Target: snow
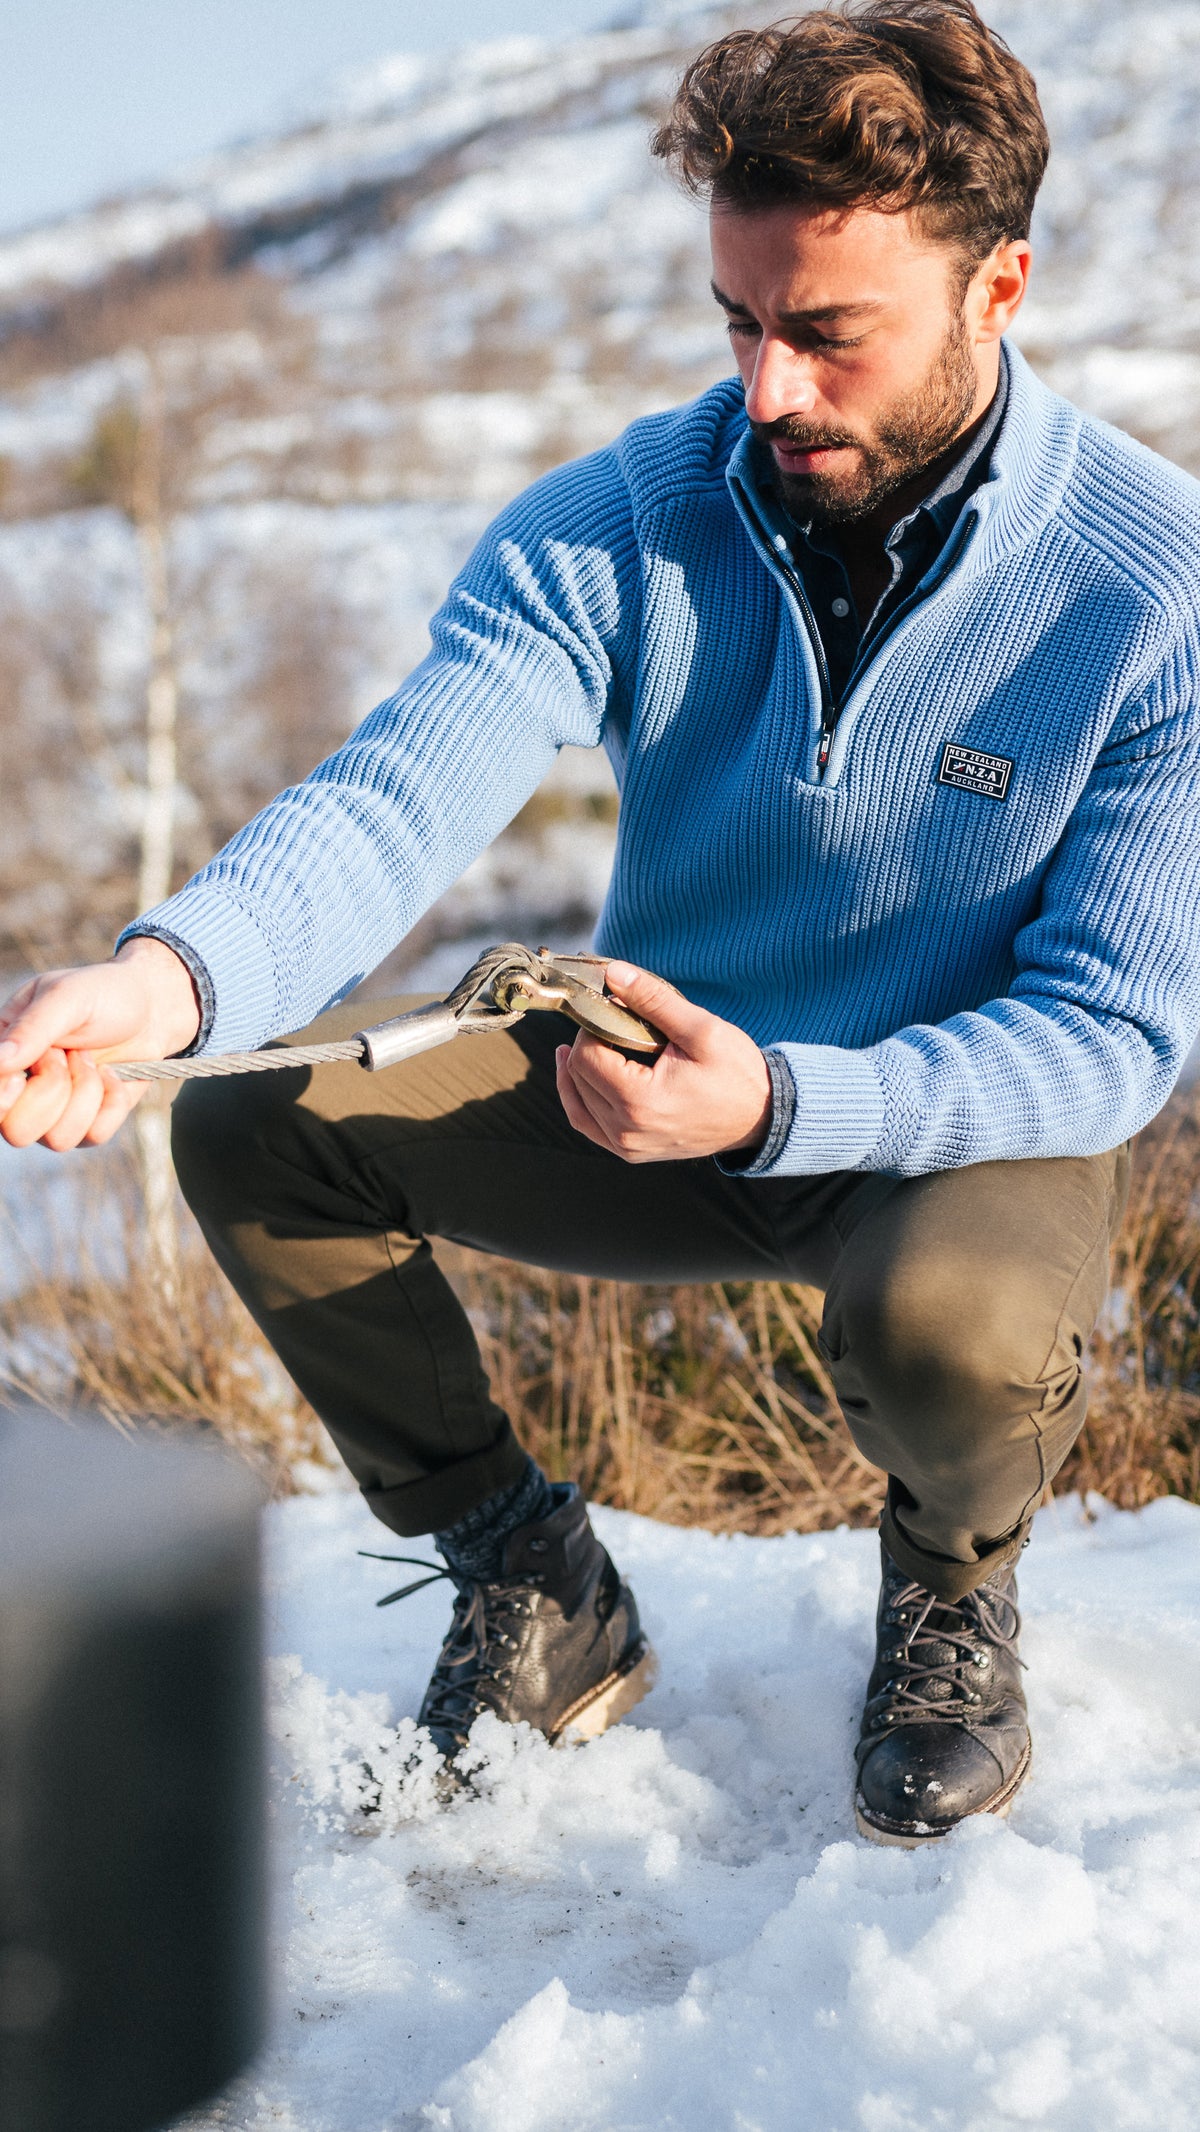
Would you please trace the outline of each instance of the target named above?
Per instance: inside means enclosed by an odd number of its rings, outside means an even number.
[[[122,398],[134,400],[144,388],[146,366],[130,353],[88,364],[67,375],[43,379],[0,399],[0,451],[7,459],[34,460],[46,454],[79,452],[99,416]]]
[[[394,54],[332,89],[304,122],[188,167],[142,195],[100,205],[0,242],[0,293],[85,282],[119,263],[148,257],[211,224],[247,223],[399,180],[419,179],[435,196],[418,208],[408,236],[421,250],[475,248],[515,225],[604,216],[627,191],[654,193],[645,145],[649,114],[690,54],[720,25],[713,11],[651,7],[629,26],[573,39],[510,38],[428,58]],[[1200,307],[1189,201],[1197,173],[1197,54],[1200,14],[1190,0],[994,0],[988,15],[1036,73],[1055,146],[1037,228],[1054,268],[1035,292],[1024,330],[1045,346],[1084,345],[1099,337],[1170,346],[1195,329]]]
[[[473,173],[414,220],[408,246],[417,257],[444,251],[470,252],[488,250],[507,229],[543,231],[557,224],[585,223],[607,210],[618,190],[645,193],[655,173],[647,168],[647,126],[644,116],[589,129],[586,155],[580,155],[579,134],[556,136],[532,142],[520,161]],[[673,192],[666,195],[682,218],[686,206]]]
[[[530,118],[594,87],[614,62],[629,67],[671,48],[661,32],[637,28],[558,41],[529,38],[501,39],[420,61],[403,54],[349,80],[320,116],[275,138],[251,142],[188,166],[154,189],[59,219],[0,241],[0,291],[89,281],[101,270],[140,259],[196,234],[211,221],[235,221],[287,210],[338,191],[386,183],[410,174],[488,126]]]
[[[18,1150],[3,1142],[0,1146],[0,1304],[17,1297],[34,1273],[73,1273],[84,1261],[103,1270],[120,1266],[122,1251],[121,1211],[113,1191],[111,1162],[106,1150],[80,1149],[68,1163],[39,1144]],[[3,990],[6,995],[17,986],[4,980]],[[86,1223],[81,1222],[81,1207],[88,1209]]]
[[[1200,1509],[1169,1499],[1135,1516],[1061,1501],[1042,1514],[1022,1575],[1035,1769],[1007,1824],[983,1818],[921,1854],[870,1846],[853,1832],[849,1757],[871,1640],[878,1543],[865,1531],[762,1539],[678,1530],[602,1509],[595,1523],[633,1581],[662,1661],[662,1683],[629,1721],[589,1747],[563,1751],[487,1720],[475,1731],[475,1793],[439,1807],[412,1718],[448,1609],[442,1585],[380,1613],[371,1602],[404,1574],[354,1553],[392,1545],[355,1495],[336,1493],[271,1509],[269,1625],[277,1754],[278,2007],[268,2051],[222,2101],[187,2120],[196,2132],[809,2132],[1016,2132],[1016,2128],[1182,2132],[1194,2126],[1200,2038],[1200,1667]],[[382,1787],[382,1811],[363,1818],[364,1760]]]
[[[211,501],[302,491],[311,499],[501,501],[548,465],[604,441],[637,415],[689,397],[730,366],[707,286],[705,219],[647,154],[651,121],[685,62],[723,20],[763,18],[751,4],[724,15],[650,3],[626,26],[575,39],[508,39],[426,59],[394,54],[330,91],[302,122],[178,173],[139,197],[109,203],[0,242],[0,300],[18,321],[53,285],[78,286],[206,229],[229,231],[276,283],[280,310],[248,362],[228,336],[182,333],[177,353],[185,368],[203,340],[236,402],[244,385],[255,405],[212,420],[198,494]],[[1054,148],[1036,220],[1037,273],[1016,334],[1048,381],[1188,465],[1200,464],[1200,288],[1191,204],[1200,178],[1200,9],[1187,0],[996,0],[987,12],[1036,73]],[[105,398],[131,389],[129,351],[61,378],[12,387],[0,397],[0,450],[19,468],[79,449]],[[496,448],[480,454],[462,425],[497,423]]]
[[[335,600],[353,619],[353,720],[390,692],[428,650],[428,620],[486,523],[487,513],[471,504],[348,505],[333,509],[285,500],[256,499],[181,513],[171,527],[172,566],[190,617],[202,618],[207,665],[188,672],[189,687],[203,714],[209,699],[216,714],[229,680],[229,661],[251,654],[263,588],[254,567],[268,564],[315,600]],[[146,622],[133,536],[126,522],[112,511],[80,511],[0,525],[0,589],[47,631],[68,592],[97,613],[98,661],[112,694],[139,681],[144,671]]]
[[[1054,361],[1053,386],[1100,418],[1147,438],[1178,428],[1195,427],[1200,416],[1200,356],[1171,349],[1124,349],[1101,344],[1077,353],[1070,352]]]

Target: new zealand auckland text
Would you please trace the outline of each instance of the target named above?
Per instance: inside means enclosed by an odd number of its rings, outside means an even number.
[[[989,754],[948,741],[944,746],[938,776],[939,783],[980,794],[1002,801],[1006,797],[1014,765],[1012,759]]]

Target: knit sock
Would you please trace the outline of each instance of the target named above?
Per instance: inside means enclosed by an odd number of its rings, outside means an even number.
[[[531,1456],[519,1480],[485,1500],[448,1529],[433,1534],[434,1543],[452,1571],[459,1577],[490,1581],[502,1576],[506,1538],[521,1525],[547,1517],[556,1506],[553,1486]]]

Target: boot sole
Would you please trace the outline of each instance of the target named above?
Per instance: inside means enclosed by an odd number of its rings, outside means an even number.
[[[579,1744],[598,1737],[632,1710],[651,1690],[658,1678],[658,1661],[649,1643],[643,1637],[625,1655],[616,1671],[570,1706],[549,1735],[553,1746]]]
[[[1006,1818],[1016,1794],[1028,1775],[1031,1762],[1031,1745],[1027,1745],[1020,1762],[1012,1775],[987,1804],[939,1828],[918,1833],[903,1824],[869,1818],[859,1798],[855,1799],[855,1819],[858,1832],[869,1841],[878,1845],[916,1849],[943,1839],[967,1819],[985,1813],[1001,1818]]]

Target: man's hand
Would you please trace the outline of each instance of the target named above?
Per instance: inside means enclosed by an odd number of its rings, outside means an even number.
[[[103,1071],[104,1060],[164,1058],[186,1048],[198,1033],[200,1012],[191,976],[182,960],[164,942],[135,937],[110,963],[45,974],[26,983],[0,1010],[0,1136],[18,1148],[39,1141],[56,1152],[108,1141],[145,1093],[146,1084],[120,1082]]]
[[[669,1041],[655,1061],[630,1060],[581,1030],[572,1047],[560,1046],[556,1054],[558,1091],[570,1124],[594,1143],[632,1163],[694,1158],[758,1148],[768,1129],[772,1107],[770,1075],[761,1050],[741,1029],[686,1001],[671,985],[626,963],[614,962],[606,970],[608,988],[619,1001],[650,1021]]]

